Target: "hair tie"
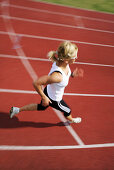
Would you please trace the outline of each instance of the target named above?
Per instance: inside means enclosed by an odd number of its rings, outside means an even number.
[[[59,60],[58,55],[58,51],[55,51],[55,57],[58,61]]]

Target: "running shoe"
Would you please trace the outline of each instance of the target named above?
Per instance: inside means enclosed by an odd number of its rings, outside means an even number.
[[[19,108],[17,107],[12,107],[10,111],[10,118],[13,118],[13,116],[19,113]]]
[[[79,117],[75,118],[74,117],[72,121],[69,121],[69,123],[79,123],[83,120]]]

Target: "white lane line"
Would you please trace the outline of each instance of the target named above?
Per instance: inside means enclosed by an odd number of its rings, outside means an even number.
[[[18,56],[9,55],[1,54],[0,55],[1,58],[6,58],[19,59],[21,58],[21,59],[25,60],[29,60],[42,61],[47,61],[50,62],[48,61],[52,62],[48,59],[42,58],[40,58],[28,57],[20,56],[20,58]],[[110,65],[109,64],[109,66],[110,66]]]
[[[110,95],[96,94],[87,94],[73,93],[64,93],[64,95],[73,96],[81,96],[85,97],[83,96],[90,97],[112,97],[113,99],[114,95]]]
[[[20,90],[8,89],[4,89],[0,88],[0,92],[7,93],[18,93],[22,94],[20,93],[25,94],[39,94],[35,91],[25,90]]]
[[[97,144],[83,145],[75,145],[61,146],[23,146],[9,145],[0,145],[0,150],[55,150],[70,149],[85,149],[100,148],[105,148],[114,147],[114,143],[107,143],[103,144]]]
[[[87,65],[94,66],[109,67],[112,67],[113,69],[114,65],[110,65],[102,64],[88,63],[82,62],[75,62],[75,64]]]
[[[74,93],[64,93],[64,95],[69,96],[77,96],[90,97],[108,97],[113,98],[114,96],[114,95],[110,95],[106,94],[108,95],[100,94],[88,94]],[[8,89],[6,89],[0,88],[0,92],[7,93],[16,93],[29,94],[38,94],[36,91],[24,90]]]
[[[50,2],[42,1],[42,2],[39,0],[28,0],[30,1],[34,2],[33,1],[37,3],[38,3],[38,1],[43,4],[48,4],[52,6],[52,5],[55,6],[66,7],[67,9],[71,9],[69,8],[73,9],[77,10],[75,9],[87,12],[88,11],[94,13],[96,13],[100,15],[101,14],[113,15],[114,13],[109,12],[97,11],[92,9],[91,11],[91,9],[87,9],[76,7],[71,6],[57,3]],[[91,18],[92,18],[92,17],[91,16]]]
[[[48,59],[42,58],[28,57],[20,56],[20,58],[17,56],[2,54],[0,54],[0,57],[3,58],[10,58],[17,59],[30,60],[41,61],[52,62]],[[108,67],[112,67],[113,69],[114,65],[98,64],[92,63],[78,62],[74,62],[74,64],[86,65],[95,66]]]
[[[74,19],[76,23],[76,24],[78,27],[78,28],[82,29],[80,28],[85,28],[85,26],[81,16],[79,17],[75,16]]]
[[[31,34],[27,35],[29,34],[16,33],[10,32],[6,31],[8,32],[2,31],[0,31],[0,35],[1,34],[12,36],[20,36],[30,38],[41,39],[45,40],[43,39],[47,40],[56,41],[61,41],[59,42],[64,41],[67,39],[63,39],[57,38],[49,37],[34,35],[29,35]],[[88,42],[77,41],[73,40],[68,40],[75,43],[90,45],[97,46],[107,47],[114,48],[114,45],[105,44],[101,44]]]
[[[26,57],[23,50],[22,50],[20,46],[19,48],[15,49],[18,55],[18,56],[20,59],[22,63],[26,69],[30,76],[30,73],[33,80],[37,79],[37,76],[35,72],[30,64],[28,60],[23,60],[19,57],[22,56]],[[10,20],[6,18],[3,17],[3,18],[7,32],[8,36],[9,34],[9,38],[10,38],[13,45],[14,47],[15,45],[15,43],[17,40],[18,35],[15,33],[11,23],[10,24]],[[9,10],[8,6],[4,7],[3,5],[2,8],[1,7],[3,15],[5,15],[9,16]],[[4,2],[5,4],[9,4],[9,0],[5,0]],[[20,37],[22,36],[20,35],[19,35]]]
[[[7,31],[9,31],[9,37],[11,40],[13,44],[14,45],[15,45],[15,41],[17,37],[16,38],[16,34],[9,19],[3,18],[4,20]],[[38,78],[36,73],[32,67],[28,60],[24,60],[20,58],[20,59],[26,70],[29,74],[32,79],[34,80]],[[80,138],[77,134],[77,132],[76,134],[71,126],[69,126],[68,130],[73,138],[76,140],[74,141],[80,145],[84,144]],[[6,6],[2,6],[2,13],[5,15],[10,16],[9,10],[8,5],[9,7],[9,0],[4,0],[4,3],[7,4],[7,8]],[[19,57],[22,56],[26,57],[27,58],[22,48],[21,49],[21,45],[20,47],[15,49]],[[63,122],[64,124],[66,123],[64,122]],[[13,37],[12,35],[13,33]],[[61,119],[61,116],[60,117]]]
[[[81,18],[95,21],[101,22],[112,23],[113,25],[114,21],[102,19],[94,18],[90,17],[80,16],[72,14],[67,13],[57,12],[47,10],[39,9],[28,7],[18,5],[8,4],[4,4],[0,3],[1,7],[2,5],[11,7],[25,10],[28,10],[36,12],[42,12],[47,14],[47,13],[55,15],[53,14],[58,15],[60,15],[70,17],[81,17]]]
[[[104,30],[96,29],[85,27],[84,28],[84,24],[78,19],[80,17],[77,18],[76,16],[75,19],[76,21],[78,26],[72,25],[62,24],[53,22],[49,22],[40,20],[36,20],[24,18],[17,17],[11,16],[6,16],[0,15],[0,17],[5,17],[9,19],[21,21],[28,22],[36,23],[40,24],[44,24],[56,26],[66,27],[70,28],[79,29],[90,31],[98,32],[107,33],[114,34],[114,32],[112,31]]]
[[[60,120],[62,121],[69,132],[73,137],[76,142],[77,140],[77,143],[81,146],[85,145],[84,144],[84,143],[78,135],[76,131],[71,127],[73,126],[70,126],[66,125],[66,120],[64,116],[63,117],[63,113],[62,115],[61,112],[53,108],[53,109]]]

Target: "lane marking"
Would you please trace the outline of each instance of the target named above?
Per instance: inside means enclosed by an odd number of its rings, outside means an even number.
[[[15,49],[18,55],[18,56],[20,59],[22,63],[26,69],[30,76],[30,73],[33,80],[37,79],[37,76],[35,72],[30,64],[28,60],[23,60],[19,57],[22,56],[26,57],[25,56],[24,51],[22,50],[21,46],[18,46],[20,47]],[[3,18],[7,32],[7,34],[8,34],[11,41],[13,45],[14,47],[15,45],[16,40],[17,42],[17,37],[22,37],[22,35],[18,35],[15,33],[11,23],[10,24],[10,20],[6,18],[3,17]],[[4,15],[8,15],[9,17],[9,10],[8,6],[4,7],[3,5],[2,8],[2,12]],[[5,4],[9,4],[9,0],[4,0],[3,3]],[[12,35],[13,33],[13,37]]]
[[[0,57],[3,58],[7,58],[20,59],[21,57],[21,59],[26,60],[30,60],[41,61],[52,62],[48,59],[42,58],[28,57],[20,56],[20,58],[18,56],[11,55],[1,54],[0,53]],[[85,65],[95,66],[108,67],[112,67],[113,69],[114,65],[98,64],[92,63],[78,62],[74,62],[74,64],[78,64]]]
[[[6,16],[0,15],[0,17],[5,17],[9,19],[15,20],[28,22],[37,23],[51,25],[65,27],[77,29],[87,30],[88,31],[92,31],[106,33],[114,34],[114,31],[103,30],[90,28],[88,27],[84,27],[84,25],[82,21],[79,20],[82,20],[78,18],[80,17],[75,17],[75,19],[77,23],[78,26],[72,25],[62,24],[53,22],[49,22],[40,20],[36,20],[24,18],[10,16]]]
[[[0,145],[0,150],[55,150],[70,149],[86,149],[101,148],[105,148],[114,147],[114,143],[108,143],[104,144],[97,144],[83,145],[75,145],[61,146],[22,146],[8,145]]]
[[[78,27],[78,28],[82,29],[80,28],[85,28],[85,26],[81,16],[80,17],[78,16],[79,17],[75,16],[74,19]]]
[[[73,93],[65,93],[64,95],[76,96],[80,96],[93,97],[112,97],[113,99],[114,95],[110,95],[96,94],[87,94]]]
[[[91,9],[87,9],[76,7],[71,6],[67,5],[60,4],[51,2],[42,1],[42,2],[39,0],[30,0],[29,1],[38,3],[38,1],[41,3],[46,4],[57,6],[64,7],[68,8],[75,9],[83,11],[89,11],[89,12],[102,14],[113,15],[114,13],[109,12],[97,11],[92,9],[91,11]],[[91,16],[91,18],[92,18],[92,17]]]
[[[83,143],[78,146],[79,149],[79,146],[80,146],[80,148],[87,148],[88,147],[88,148],[91,148],[92,147],[93,148],[93,147],[113,147],[114,146],[113,142],[112,144],[98,144],[98,145],[83,145]],[[17,150],[21,150],[22,149],[23,150],[24,149],[25,150],[25,147],[26,147],[27,150],[31,149],[30,150],[33,149],[33,148],[31,148],[31,146],[30,147],[29,146],[24,146],[24,148],[23,148],[23,146],[17,146],[18,148],[15,148],[15,146],[13,147],[13,146],[11,146],[13,150],[17,149]],[[6,150],[7,149],[7,150],[10,150],[11,148],[9,148],[10,146],[6,146],[5,145],[4,146],[2,145],[0,147],[1,150],[4,150],[5,149]],[[36,146],[37,147],[37,149],[40,149],[41,150],[41,147],[42,147],[42,149],[49,149],[48,146],[40,146],[40,148],[38,148],[39,146]],[[65,149],[66,148],[66,146],[62,146],[62,148],[59,148],[59,146],[56,146],[57,149]],[[71,149],[71,146],[69,147],[69,146],[67,146],[67,149]],[[74,146],[72,147],[74,149],[74,147],[77,148],[77,146]],[[50,149],[52,149],[53,146],[52,145]],[[28,149],[27,147],[29,147]],[[34,148],[36,150],[36,148]],[[63,147],[65,147],[63,148]],[[54,148],[53,149],[54,149]]]
[[[64,41],[66,41],[66,39],[62,39],[58,38],[49,37],[34,35],[27,34],[17,33],[12,32],[6,31],[8,32],[2,31],[0,31],[0,35],[1,34],[12,36],[21,36],[29,38],[42,39],[54,41],[61,41],[59,42]],[[73,40],[68,40],[75,43],[90,45],[97,46],[107,47],[114,48],[114,45],[105,44],[101,44],[88,42],[77,41]]]
[[[113,98],[114,96],[114,95],[110,95],[98,94],[87,94],[73,93],[64,93],[64,95],[69,96],[77,96],[90,97],[108,97]],[[29,94],[38,94],[36,91],[24,90],[8,89],[6,89],[0,88],[0,92],[7,93],[16,93]]]
[[[81,146],[85,145],[84,144],[84,143],[78,135],[76,131],[71,127],[73,126],[65,126],[67,129],[73,137],[76,142]],[[64,116],[63,117],[63,113],[62,115],[61,112],[53,108],[52,108],[55,112],[58,117],[64,124],[65,125],[66,125],[66,120]]]
[[[56,12],[47,10],[39,9],[28,7],[17,5],[9,4],[5,3],[7,4],[3,4],[5,6],[7,6],[20,9],[28,10],[38,12],[48,13],[58,15],[66,16],[69,17],[67,16],[72,17],[77,17],[75,16],[80,17],[86,19],[95,21],[102,22],[112,23],[113,25],[114,21],[102,19],[94,18],[90,17],[80,16],[72,14],[64,13],[60,12]],[[1,2],[0,4],[2,7],[2,4]]]
[[[43,61],[52,62],[48,59],[42,58],[28,57],[20,56],[20,58],[18,56],[10,55],[0,54],[1,59],[2,58],[7,58],[18,59],[22,58],[20,59],[27,60],[32,60],[39,61]],[[110,65],[109,64],[109,66],[110,66]]]
[[[17,37],[16,37],[17,35],[14,30],[12,25],[9,19],[3,18],[5,23],[5,26],[8,32],[9,37],[11,40],[13,44],[14,44]],[[38,78],[36,73],[32,67],[28,60],[23,60],[21,57],[20,59],[26,70],[29,74],[33,81],[34,80]],[[73,129],[70,125],[69,128],[67,128],[71,135],[75,140],[75,142],[79,144],[79,145],[83,145],[84,144],[81,139]],[[8,6],[9,8],[9,0],[4,0],[4,3],[8,5],[6,6],[2,6],[2,13],[5,15],[10,16],[9,10]],[[23,57],[27,58],[22,48],[20,47],[15,49],[19,57],[21,56],[25,56]],[[58,113],[56,112],[55,112],[56,114]],[[62,116],[58,117],[61,118],[61,117]],[[61,122],[63,119],[61,120],[60,118]],[[64,124],[66,123],[64,122],[63,122]]]

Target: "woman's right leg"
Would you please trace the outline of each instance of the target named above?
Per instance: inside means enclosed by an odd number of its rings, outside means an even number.
[[[43,107],[45,106],[42,106],[42,102],[41,100],[40,104],[29,104],[24,106],[20,108],[16,107],[12,107],[10,111],[10,118],[11,118],[15,115],[22,111],[33,111],[40,110],[41,111],[46,109],[48,109],[46,108],[50,106]],[[44,92],[47,96],[47,90],[45,87]]]
[[[10,111],[10,118],[12,118],[12,117],[20,112],[25,111],[38,111],[36,110],[41,111],[42,111],[48,108],[49,106],[44,107],[43,105],[42,107],[42,102],[39,104],[29,104],[24,106],[20,108],[16,107],[12,107]]]
[[[18,107],[12,107],[10,111],[10,118],[14,118],[12,117],[22,111],[32,111],[37,110],[37,108],[38,104],[29,104],[27,105],[26,105],[20,108]]]
[[[26,105],[20,108],[19,111],[19,112],[24,111],[33,111],[37,110],[37,105],[39,104],[30,104]]]

